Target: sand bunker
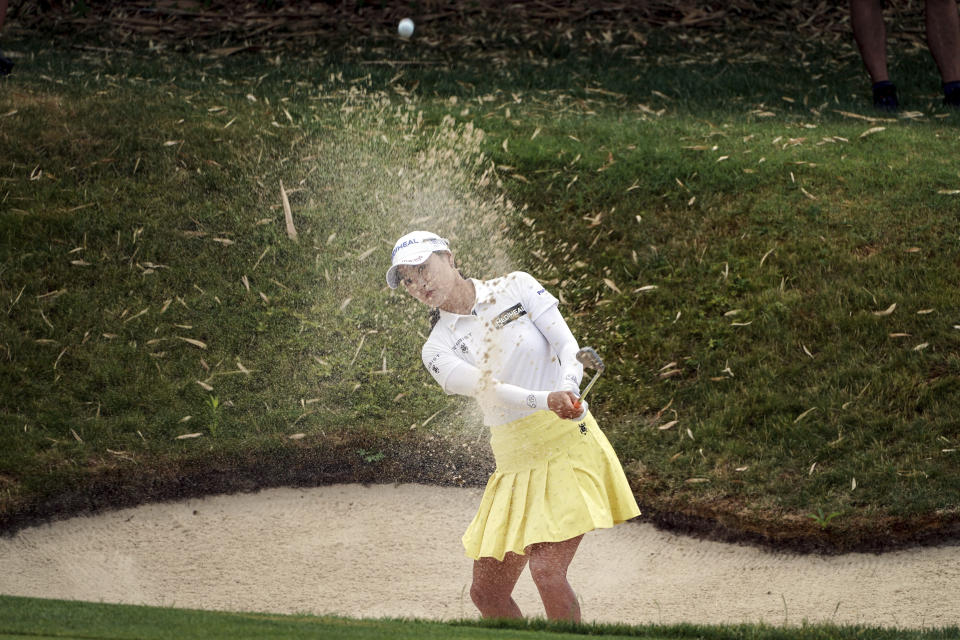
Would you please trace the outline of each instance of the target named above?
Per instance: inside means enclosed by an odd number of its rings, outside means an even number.
[[[479,501],[480,490],[415,485],[339,485],[309,489],[281,489],[144,506],[27,529],[12,538],[0,538],[0,590],[1,594],[209,609],[445,619],[477,616],[467,593],[472,561],[464,556],[459,540]],[[581,598],[585,620],[624,623],[723,623],[760,622],[795,625],[807,621],[907,627],[938,627],[960,625],[960,546],[950,545],[901,551],[882,555],[860,554],[826,557],[773,553],[751,547],[704,541],[662,532],[647,524],[630,523],[587,535],[570,569],[570,579]],[[527,616],[542,616],[542,609],[528,572],[523,573],[515,598]]]

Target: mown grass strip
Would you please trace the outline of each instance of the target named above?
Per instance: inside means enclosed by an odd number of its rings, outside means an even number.
[[[903,630],[862,627],[810,626],[783,628],[758,625],[706,626],[701,625],[639,626],[550,623],[544,620],[500,621],[467,620],[447,623],[418,620],[358,619],[323,616],[256,613],[236,613],[0,596],[0,637],[83,638],[93,640],[116,640],[135,638],[142,640],[244,638],[270,639],[323,638],[354,640],[380,638],[413,639],[450,638],[454,639],[505,638],[556,639],[596,636],[612,638],[637,637],[653,640],[862,640],[936,640],[956,637],[958,629]]]

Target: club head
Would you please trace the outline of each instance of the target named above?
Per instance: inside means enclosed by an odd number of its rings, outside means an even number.
[[[577,360],[585,367],[592,368],[601,373],[605,368],[603,361],[595,350],[591,347],[584,347],[579,350],[576,355]]]

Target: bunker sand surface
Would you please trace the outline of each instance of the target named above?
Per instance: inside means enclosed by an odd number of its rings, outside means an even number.
[[[481,490],[417,485],[349,485],[300,489],[277,489],[142,506],[30,528],[0,542],[0,594],[221,610],[453,619],[477,616],[468,594],[472,563],[464,554],[459,540],[480,501]],[[960,547],[954,544],[873,555],[810,556],[768,552],[759,548],[692,539],[633,522],[587,534],[571,567],[569,579],[581,598],[585,621],[636,624],[764,622],[777,625],[825,622],[916,628],[960,625]],[[534,586],[526,570],[514,596],[527,617],[544,615]]]

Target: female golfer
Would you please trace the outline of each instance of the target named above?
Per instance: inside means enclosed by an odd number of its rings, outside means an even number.
[[[527,273],[516,272],[486,282],[462,277],[446,240],[432,233],[415,230],[396,241],[386,279],[392,289],[402,284],[415,299],[431,307],[434,326],[422,350],[423,363],[446,393],[475,397],[490,429],[496,469],[489,479],[478,512],[462,538],[467,555],[475,560],[470,596],[484,618],[515,618],[523,615],[510,594],[527,562],[549,619],[580,620],[580,606],[565,574],[584,534],[598,527],[611,527],[640,513],[616,455],[584,403],[577,407],[582,368],[575,356],[579,346],[557,308],[557,300]]]

